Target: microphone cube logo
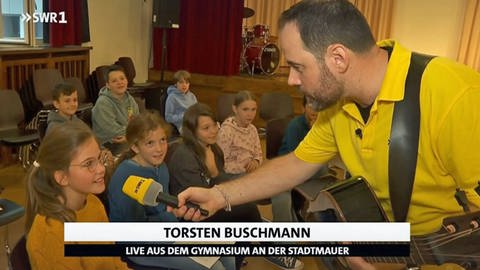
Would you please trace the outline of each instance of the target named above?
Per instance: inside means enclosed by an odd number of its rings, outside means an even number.
[[[63,11],[59,12],[36,12],[31,15],[27,13],[22,13],[21,16],[21,21],[24,22],[28,22],[31,20],[35,23],[56,23],[65,24],[68,22],[65,18],[65,13],[66,12]]]
[[[135,188],[135,189],[134,193],[137,194],[140,190],[142,185],[145,181],[146,180],[142,178],[137,184]]]

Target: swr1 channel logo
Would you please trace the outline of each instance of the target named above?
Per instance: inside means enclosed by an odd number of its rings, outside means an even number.
[[[35,23],[58,23],[65,24],[68,22],[65,18],[65,13],[66,12],[63,11],[59,12],[36,12],[31,15],[27,13],[22,13],[21,16],[21,21],[23,22],[27,22],[31,20],[32,19],[34,24]]]

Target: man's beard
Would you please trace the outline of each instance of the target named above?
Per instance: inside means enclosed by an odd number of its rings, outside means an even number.
[[[309,96],[307,96],[307,103],[314,111],[318,112],[326,108],[323,103],[319,101],[313,97]]]
[[[344,85],[337,80],[333,75],[325,64],[326,63],[320,62],[321,77],[319,80],[324,89],[327,89],[331,92],[328,92],[329,96],[324,96],[322,97],[315,93],[311,96],[307,96],[307,102],[314,110],[318,112],[328,108],[334,104],[342,97],[344,90]]]

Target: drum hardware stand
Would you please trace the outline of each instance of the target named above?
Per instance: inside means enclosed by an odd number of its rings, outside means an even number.
[[[244,28],[242,32],[242,53],[240,61],[240,66],[239,70],[242,71],[246,70],[249,75],[253,77],[254,69],[254,64],[253,62],[252,69],[250,72],[250,67],[245,55],[245,51],[248,46],[249,41],[250,43],[249,36],[249,30],[248,32],[249,27],[247,25],[247,18],[248,18],[252,17],[255,13],[256,12],[252,9],[247,7],[244,7],[243,14],[244,24]]]
[[[164,82],[164,73],[167,59],[167,28],[164,27],[162,30],[163,30],[162,37],[162,46],[161,63],[161,82]]]
[[[269,27],[267,26],[265,26],[265,29],[263,39],[264,44],[267,44],[269,42],[270,36]]]
[[[242,54],[240,61],[240,69],[238,70],[243,71],[246,69],[247,69],[248,74],[249,72],[249,66],[245,57],[243,53]]]
[[[248,73],[250,73],[250,77],[251,75],[253,78],[255,65],[255,59],[254,61],[253,59],[252,64],[251,72]]]
[[[247,58],[243,55],[242,55],[240,63],[240,71],[246,71],[251,76],[255,75],[254,74],[255,62],[255,60],[253,60],[251,69],[250,66],[246,59]]]

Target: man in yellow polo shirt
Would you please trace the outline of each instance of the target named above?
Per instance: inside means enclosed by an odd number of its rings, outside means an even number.
[[[405,82],[410,62],[411,52],[396,42],[389,40],[376,44],[366,21],[359,11],[346,0],[331,1],[303,1],[283,13],[279,21],[279,41],[290,69],[288,84],[297,86],[317,107],[319,114],[313,127],[295,152],[268,162],[254,172],[235,181],[223,184],[209,190],[191,189],[179,195],[181,205],[187,200],[199,203],[212,212],[232,204],[239,204],[270,196],[293,187],[303,182],[331,158],[339,154],[351,174],[364,176],[369,182],[389,217],[393,221],[388,184],[388,153],[394,103],[404,99]],[[480,73],[442,57],[436,57],[428,64],[421,79],[420,104],[421,115],[417,165],[412,195],[407,220],[411,225],[411,235],[423,235],[438,231],[445,217],[465,213],[454,197],[457,188],[466,192],[470,203],[480,207],[480,196],[474,190],[480,179],[480,111],[477,107],[480,102]],[[201,215],[183,207],[175,212],[187,219],[199,220]],[[356,269],[369,269],[363,265]]]

